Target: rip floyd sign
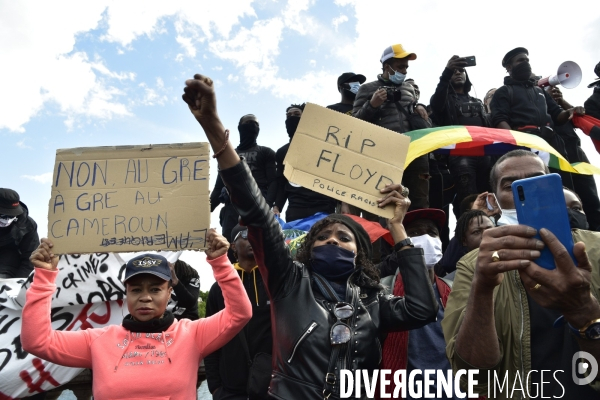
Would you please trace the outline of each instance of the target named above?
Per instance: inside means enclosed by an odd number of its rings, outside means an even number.
[[[142,146],[123,146],[65,149],[57,150],[53,177],[52,196],[49,203],[48,222],[48,236],[54,243],[54,254],[164,250],[203,249],[210,222],[208,178],[209,174],[209,150],[207,142]]]
[[[408,137],[353,117],[312,104],[307,103],[284,162],[285,166],[284,174],[290,182],[358,207],[364,210],[386,218],[393,217],[394,207],[390,205],[382,209],[377,206],[377,199],[381,197],[380,190],[388,184],[401,182],[406,157],[410,141]]]

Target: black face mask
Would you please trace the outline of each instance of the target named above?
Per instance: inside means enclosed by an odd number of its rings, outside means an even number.
[[[149,333],[160,333],[165,331],[173,324],[174,320],[174,316],[172,312],[167,310],[160,318],[147,321],[137,321],[132,318],[130,314],[124,317],[122,322],[122,326],[126,329],[132,332]]]
[[[344,97],[353,101],[355,100],[356,96],[357,95],[348,89],[344,88],[342,91],[343,93],[343,97]]]
[[[320,246],[314,247],[312,251],[311,263],[313,271],[327,279],[333,281],[345,280],[355,271],[355,254],[351,251],[335,245],[324,245]]]
[[[567,209],[569,217],[569,221],[571,229],[580,229],[587,230],[589,229],[589,225],[585,214],[581,212],[571,209]]]
[[[532,71],[531,66],[529,62],[523,62],[512,68],[511,74],[512,78],[518,81],[526,81],[530,79]]]
[[[300,116],[288,116],[285,122],[287,132],[290,138],[291,140],[297,129],[300,120]]]
[[[238,130],[240,134],[240,143],[238,147],[240,150],[247,149],[255,145],[256,145],[256,140],[260,129],[258,125],[254,122],[249,122],[238,126]]]

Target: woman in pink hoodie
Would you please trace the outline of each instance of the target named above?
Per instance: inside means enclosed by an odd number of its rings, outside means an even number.
[[[226,254],[229,244],[225,238],[211,230],[208,237],[206,255],[215,277],[223,291],[225,309],[209,318],[193,321],[186,319],[177,321],[166,308],[172,290],[170,270],[166,258],[155,254],[143,254],[132,259],[127,263],[124,281],[127,289],[127,304],[130,314],[124,318],[122,325],[112,325],[102,328],[79,331],[57,331],[52,329],[50,317],[51,299],[56,289],[55,281],[57,272],[58,257],[52,253],[52,242],[45,238],[30,258],[36,268],[32,285],[27,291],[26,305],[23,310],[21,340],[24,349],[37,357],[64,366],[93,369],[93,395],[96,400],[111,399],[195,399],[198,366],[202,358],[220,348],[236,335],[251,318],[251,306],[245,291]]]

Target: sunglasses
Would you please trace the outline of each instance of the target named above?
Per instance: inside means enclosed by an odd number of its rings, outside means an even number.
[[[248,230],[244,230],[239,232],[238,233],[235,237],[233,241],[235,242],[239,237],[244,238],[242,239],[247,239],[248,237]]]
[[[332,327],[330,333],[330,340],[332,345],[344,344],[350,341],[351,337],[351,330],[349,326],[345,323],[340,321],[350,318],[355,312],[354,307],[350,304],[341,302],[334,305],[334,314],[337,320]]]

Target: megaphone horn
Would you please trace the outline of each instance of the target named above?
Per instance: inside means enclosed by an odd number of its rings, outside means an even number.
[[[559,67],[556,74],[543,78],[538,81],[538,86],[541,87],[562,85],[564,87],[568,89],[574,88],[578,86],[582,79],[582,71],[578,64],[572,61],[564,61]]]

